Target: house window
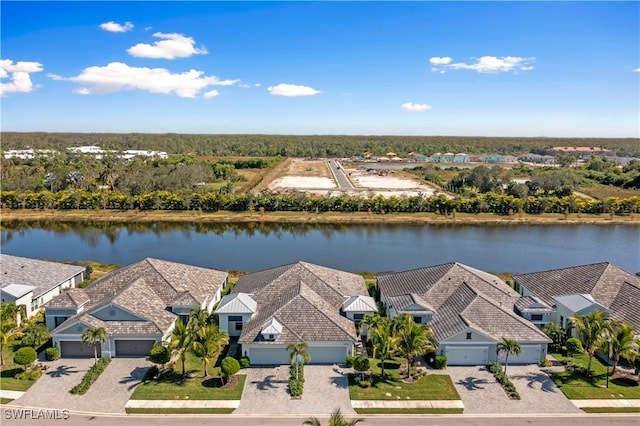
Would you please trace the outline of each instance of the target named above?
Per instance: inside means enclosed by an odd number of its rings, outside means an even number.
[[[360,313],[356,313],[355,315],[354,313],[354,320],[359,321],[363,319],[364,318],[364,314]]]
[[[416,324],[422,324],[422,317],[420,316],[413,316],[413,319]]]
[[[273,334],[269,334],[268,337],[269,340],[275,340],[275,335]]]
[[[242,316],[240,315],[232,315],[230,316],[229,317],[229,321],[232,322],[242,322]]]
[[[236,322],[235,325],[235,330],[237,331],[241,331],[243,328],[243,324],[240,322]]]
[[[564,318],[563,316],[560,316],[560,325],[563,327],[565,327]]]
[[[466,338],[467,340],[471,340],[472,338],[472,334],[471,332],[467,332],[466,334]]]
[[[55,327],[57,327],[62,324],[62,323],[68,319],[68,317],[66,317],[56,316],[55,318],[54,316],[54,321]]]
[[[543,315],[541,314],[532,314],[531,317],[531,321],[542,321],[543,319]]]

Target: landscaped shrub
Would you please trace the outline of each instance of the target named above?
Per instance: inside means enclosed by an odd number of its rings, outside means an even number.
[[[447,364],[447,357],[444,355],[438,355],[435,357],[434,368],[438,369],[442,369],[446,368]]]
[[[144,376],[143,381],[146,382],[153,380],[160,374],[160,370],[157,365],[153,365],[146,371]]]
[[[294,397],[298,397],[302,395],[303,389],[303,383],[301,380],[291,379],[289,382],[289,391],[291,396]]]
[[[354,366],[354,362],[356,358],[355,356],[351,355],[350,355],[346,357],[346,365],[348,368],[352,368]]]
[[[225,357],[221,363],[221,370],[225,379],[237,373],[240,369],[240,365],[237,359],[230,357]]]
[[[495,377],[497,382],[501,384],[503,388],[510,398],[516,400],[520,400],[520,396],[515,387],[515,386],[506,375],[504,372],[501,364],[497,362],[493,362],[488,364],[487,363],[487,368]]]
[[[37,354],[34,348],[30,347],[23,347],[16,352],[14,356],[14,363],[23,366],[25,369],[37,359]]]
[[[150,350],[148,358],[151,363],[163,365],[170,361],[171,355],[170,350],[166,347],[160,344],[155,344]]]
[[[304,383],[304,365],[295,363],[293,363],[290,367],[290,380],[296,380],[296,379]],[[297,378],[296,375],[296,364],[297,364]]]
[[[572,356],[572,355],[579,354],[583,352],[583,348],[582,344],[579,339],[578,339],[574,337],[573,338],[569,338],[566,343],[567,353],[567,355]]]
[[[16,374],[14,377],[19,380],[36,380],[40,377],[42,376],[43,372],[41,369],[35,369],[30,371],[26,371]]]
[[[100,375],[104,370],[111,360],[110,358],[103,358],[98,359],[97,363],[92,366],[83,377],[82,381],[71,389],[69,393],[76,394],[83,394],[87,392],[91,385]]]
[[[540,366],[545,367],[551,367],[553,364],[553,362],[549,359],[546,358],[541,361]]]
[[[59,357],[59,352],[58,348],[54,347],[50,347],[52,348],[47,348],[45,351],[45,359],[48,361],[53,361],[58,359]]]
[[[250,359],[247,357],[241,357],[239,363],[241,368],[248,368],[250,365]]]

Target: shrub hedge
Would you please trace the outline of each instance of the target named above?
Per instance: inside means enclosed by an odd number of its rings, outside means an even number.
[[[442,369],[446,368],[447,364],[447,357],[444,355],[438,355],[435,357],[434,368],[438,369]]]
[[[81,395],[87,392],[93,382],[95,382],[100,375],[104,370],[111,360],[110,358],[103,358],[98,359],[97,363],[92,366],[83,377],[82,381],[71,389],[69,393],[75,394],[79,394]]]
[[[54,347],[50,347],[52,348],[47,348],[45,351],[45,359],[48,361],[53,361],[58,359],[59,357],[59,352],[58,348]]]
[[[515,386],[504,372],[501,364],[497,362],[492,362],[487,365],[488,370],[493,374],[496,379],[502,386],[508,395],[511,399],[520,400],[520,396],[515,387]]]

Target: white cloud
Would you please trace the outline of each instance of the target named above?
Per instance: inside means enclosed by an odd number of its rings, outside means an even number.
[[[192,98],[196,97],[201,91],[210,86],[228,86],[236,83],[240,80],[221,80],[215,76],[205,76],[202,71],[192,70],[174,74],[166,69],[162,68],[132,67],[126,64],[118,62],[114,62],[104,66],[95,66],[86,68],[78,76],[65,79],[83,85],[74,92],[82,94],[94,94],[107,93],[125,90],[141,90],[150,92],[167,94],[174,93],[179,97]],[[205,97],[215,96],[210,92],[206,92]]]
[[[4,79],[9,78],[11,81],[7,83],[3,82],[0,82],[0,97],[4,97],[9,93],[27,93],[31,92],[33,88],[33,84],[30,77],[30,73],[39,72],[43,70],[42,64],[35,62],[31,62],[19,61],[14,64],[12,60],[6,59],[0,59],[0,78]]]
[[[208,99],[219,96],[220,93],[216,90],[211,90],[213,91],[209,91],[205,93],[204,93],[203,97],[206,99]]]
[[[530,71],[535,68],[530,64],[536,60],[532,57],[530,58],[507,56],[503,57],[489,56],[483,56],[469,63],[463,62],[452,63],[450,58],[446,57],[442,58],[435,57],[430,59],[430,63],[435,66],[431,68],[432,72],[438,72],[443,73],[446,69],[457,70],[463,69],[476,71],[480,73],[492,73],[507,72]]]
[[[417,104],[412,102],[409,102],[402,104],[402,109],[406,111],[415,112],[419,112],[426,111],[432,108],[430,105],[424,104]]]
[[[261,87],[261,83],[255,83],[254,86],[257,87]]]
[[[452,58],[450,57],[433,57],[431,58],[430,59],[430,63],[434,65],[445,65],[449,64],[452,60]]]
[[[161,39],[153,44],[139,43],[126,50],[131,55],[136,57],[168,59],[185,58],[194,55],[203,55],[208,53],[205,47],[196,48],[194,38],[175,33],[168,34],[157,32],[152,36]]]
[[[640,68],[637,68],[632,71],[634,72],[640,72]]]
[[[247,84],[243,83],[237,85],[239,86],[237,87],[242,88],[250,88],[251,86]]]
[[[112,21],[109,22],[100,24],[100,28],[106,31],[111,32],[126,32],[131,31],[134,27],[134,25],[130,22],[126,22],[122,25]]]
[[[317,90],[307,86],[282,83],[275,86],[269,86],[268,90],[271,95],[285,96],[289,97],[302,96],[308,96],[320,94],[321,92]]]

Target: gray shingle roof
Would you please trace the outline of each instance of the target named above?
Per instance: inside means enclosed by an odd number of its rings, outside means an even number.
[[[424,307],[426,312],[434,313],[435,311],[425,299],[418,295],[414,293],[409,293],[409,294],[387,297],[387,305],[392,307],[398,312],[402,311],[408,307],[414,305],[419,305]]]
[[[523,312],[551,312],[552,308],[547,304],[532,296],[522,296],[516,301],[515,306],[518,311]]]
[[[554,297],[569,294],[590,294],[594,300],[608,309],[612,318],[620,320],[626,320],[640,330],[640,278],[609,262],[598,263],[532,273],[515,275],[513,277],[518,284],[530,291],[547,304],[554,305]]]
[[[72,265],[55,262],[32,259],[4,254],[0,254],[0,288],[10,284],[17,284],[30,285],[35,287],[33,297],[37,297],[83,272],[87,269],[82,266]]]
[[[85,304],[90,301],[84,289],[76,288],[70,288],[62,293],[58,296],[49,302],[44,305],[47,308],[55,307],[56,308],[77,308]]]

